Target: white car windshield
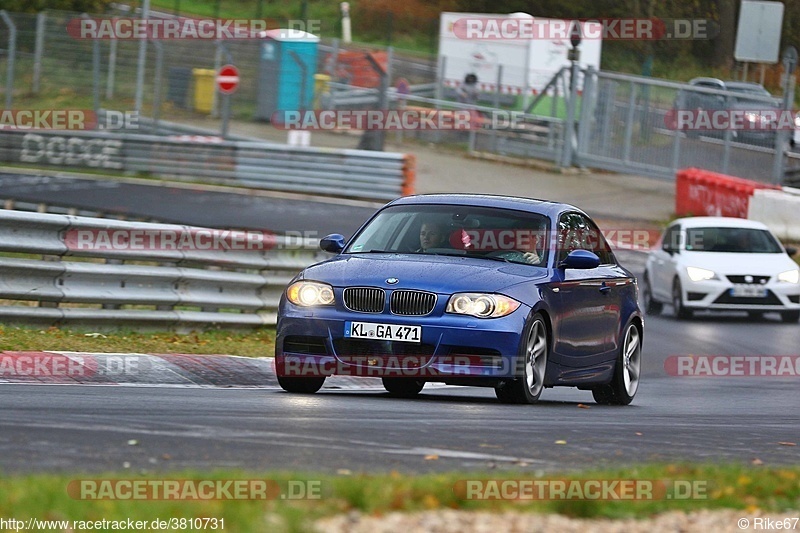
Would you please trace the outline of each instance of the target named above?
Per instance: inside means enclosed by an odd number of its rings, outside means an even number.
[[[703,228],[688,228],[686,235],[686,251],[692,251],[738,253],[782,253],[781,247],[769,231],[751,228],[721,227],[705,227]]]

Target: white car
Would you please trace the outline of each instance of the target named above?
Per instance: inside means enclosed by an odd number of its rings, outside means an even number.
[[[695,310],[728,310],[747,311],[751,317],[759,317],[765,312],[779,312],[784,322],[796,322],[800,320],[800,270],[790,256],[798,252],[792,248],[785,249],[764,224],[744,219],[719,217],[694,217],[675,220],[664,232],[659,242],[648,256],[642,287],[646,311],[651,314],[659,314],[664,304],[671,304],[677,318],[690,318]]]

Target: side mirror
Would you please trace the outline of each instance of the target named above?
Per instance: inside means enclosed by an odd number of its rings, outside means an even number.
[[[345,246],[345,239],[343,235],[339,234],[330,234],[320,240],[320,248],[324,251],[337,254],[343,250]]]
[[[597,268],[600,264],[600,259],[596,254],[590,251],[578,249],[571,252],[568,255],[558,266],[559,268],[566,269],[583,269],[581,270]]]
[[[793,256],[797,254],[798,253],[798,249],[790,246],[785,248],[786,251],[789,256]]]

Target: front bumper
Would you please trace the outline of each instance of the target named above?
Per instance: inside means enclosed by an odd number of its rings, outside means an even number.
[[[684,275],[682,281],[684,307],[692,309],[727,310],[768,311],[787,311],[800,310],[800,284],[794,284],[776,281],[772,276],[767,283],[734,283],[724,274],[721,278],[694,282]],[[751,287],[766,291],[766,296],[735,296],[732,291],[739,286]]]
[[[381,377],[401,377],[423,379],[430,381],[446,381],[456,378],[513,378],[521,341],[521,337],[530,308],[523,305],[506,317],[485,319],[446,314],[422,316],[402,316],[385,313],[368,314],[345,311],[335,308],[300,308],[284,302],[279,313],[276,347],[276,371],[279,376],[298,377],[341,375]],[[345,322],[361,322],[400,325],[422,326],[422,335],[419,343],[345,338]]]

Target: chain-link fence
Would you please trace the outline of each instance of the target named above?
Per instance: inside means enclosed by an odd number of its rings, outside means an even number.
[[[443,114],[469,109],[479,127],[465,131],[421,130],[389,132],[394,138],[449,144],[469,152],[486,152],[499,155],[542,158],[564,166],[569,164],[671,178],[679,168],[693,166],[778,184],[785,173],[798,174],[800,165],[792,153],[787,158],[775,135],[727,130],[681,130],[670,125],[677,110],[701,109],[699,95],[716,102],[719,109],[734,108],[734,96],[727,92],[641,77],[595,71],[579,72],[573,93],[569,69],[563,69],[546,84],[521,84],[523,69],[484,59],[472,85],[446,73],[466,71],[455,59],[323,38],[306,68],[313,74],[290,87],[291,91],[314,95],[313,107],[331,109],[433,109]],[[240,87],[231,97],[232,116],[241,120],[268,120],[271,116],[260,111],[260,103],[274,88],[265,84],[265,38],[220,41],[197,39],[151,41],[147,43],[141,89],[137,87],[141,41],[76,39],[66,28],[83,14],[47,10],[39,14],[7,14],[0,22],[0,98],[7,108],[61,108],[135,110],[140,99],[140,116],[156,119],[140,121],[140,132],[160,131],[159,120],[196,124],[202,117],[219,116],[221,105],[213,77],[222,65],[233,62],[240,71]],[[775,105],[768,96],[753,100],[762,107]],[[571,106],[574,120],[569,127]]]
[[[794,115],[783,111],[781,103],[760,90],[757,85],[733,84],[737,92],[640,77],[600,72],[592,72],[591,94],[584,94],[580,129],[585,129],[585,135],[579,137],[577,161],[583,165],[668,178],[673,178],[679,168],[695,167],[770,183],[782,183],[784,174],[795,172],[800,165],[800,160],[788,150],[794,131]],[[783,124],[776,124],[780,117],[784,117]]]

